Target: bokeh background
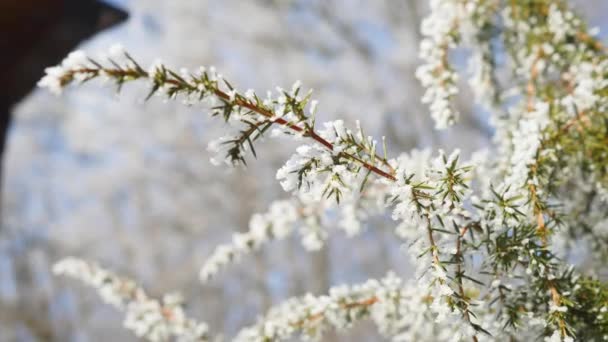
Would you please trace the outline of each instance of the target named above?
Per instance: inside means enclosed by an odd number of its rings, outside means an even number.
[[[113,43],[122,43],[132,55],[148,64],[159,58],[171,66],[195,68],[199,65],[215,65],[239,89],[254,88],[260,93],[301,80],[306,88],[313,88],[320,103],[318,121],[341,118],[351,125],[359,118],[369,134],[386,136],[392,152],[426,147],[451,149],[458,145],[466,155],[488,143],[492,132],[484,112],[470,105],[466,86],[458,103],[464,119],[448,132],[436,133],[420,98],[422,92],[415,78],[420,23],[427,10],[427,0],[364,1],[360,0],[159,0],[69,1],[1,0],[0,5],[1,125],[8,128],[3,158],[2,213],[0,231],[0,341],[131,341],[136,339],[121,327],[121,316],[101,302],[93,290],[51,275],[52,263],[68,255],[92,260],[134,279],[155,295],[179,290],[186,297],[189,314],[210,324],[214,332],[230,337],[242,326],[253,323],[259,314],[288,297],[309,292],[322,293],[331,285],[382,276],[391,268],[407,275],[408,266],[390,229],[395,225],[388,217],[378,217],[367,223],[365,233],[351,240],[339,233],[332,235],[325,249],[311,254],[303,249],[298,237],[270,244],[203,287],[198,280],[198,269],[217,244],[229,241],[232,233],[245,230],[252,213],[264,211],[273,200],[286,197],[273,176],[296,145],[270,139],[258,146],[258,160],[251,160],[247,169],[228,170],[210,165],[206,144],[223,133],[222,123],[210,119],[204,108],[154,100],[143,103],[146,87],[128,86],[119,96],[111,85],[86,85],[57,97],[33,87],[44,66],[57,63],[76,45],[93,56],[103,55]],[[600,25],[608,10],[606,0],[579,0],[576,5],[592,24]],[[366,341],[381,339],[370,326],[363,325],[343,336],[329,334],[325,340]]]

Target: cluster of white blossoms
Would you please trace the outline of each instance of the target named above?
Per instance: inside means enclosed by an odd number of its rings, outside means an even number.
[[[122,278],[94,264],[75,258],[67,258],[55,264],[53,270],[55,274],[68,276],[79,280],[96,289],[103,300],[107,303],[125,312],[124,327],[134,332],[137,337],[152,341],[166,341],[172,339],[185,342],[198,341],[209,341],[207,324],[197,322],[187,317],[182,306],[182,297],[176,294],[165,295],[160,301],[149,297],[144,290],[136,285],[133,281]]]

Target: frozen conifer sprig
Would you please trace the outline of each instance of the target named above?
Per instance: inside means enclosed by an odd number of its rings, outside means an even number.
[[[235,341],[267,341],[288,340],[294,337],[317,340],[329,329],[343,330],[351,327],[359,321],[368,319],[373,321],[381,334],[388,338],[392,337],[396,340],[423,340],[446,341],[470,337],[471,330],[464,333],[452,330],[453,326],[445,325],[446,331],[452,331],[455,335],[443,333],[438,334],[433,331],[439,326],[431,317],[426,289],[413,283],[407,283],[390,273],[380,280],[370,280],[362,284],[337,286],[330,289],[328,295],[314,296],[310,294],[297,298],[293,298],[272,309],[253,326],[245,328],[236,336]]]
[[[290,234],[294,227],[295,222],[299,219],[305,209],[304,205],[298,207],[294,201],[286,200],[274,202],[267,213],[253,215],[251,218],[248,231],[244,233],[234,233],[231,244],[219,245],[201,268],[200,275],[201,282],[206,282],[216,275],[221,269],[230,263],[238,260],[244,255],[258,249],[269,240],[274,239],[281,240]]]
[[[486,50],[490,48],[482,38],[491,27],[491,19],[496,13],[498,6],[498,0],[430,0],[431,13],[422,22],[421,32],[424,37],[420,44],[420,56],[424,63],[416,71],[416,75],[426,90],[421,102],[429,104],[431,116],[434,120],[436,129],[444,129],[458,121],[459,114],[452,104],[453,100],[458,91],[457,85],[458,75],[449,60],[449,51],[464,42],[474,47],[477,42],[480,48],[474,60],[472,85],[480,86],[474,89],[478,94],[488,94],[492,98],[496,96],[493,91],[492,71],[491,61]]]
[[[542,337],[549,341],[602,340],[608,336],[606,318],[608,291],[606,284],[594,277],[596,269],[570,268],[567,249],[556,243],[565,240],[571,245],[593,239],[592,263],[599,270],[605,267],[607,247],[606,228],[608,205],[603,194],[608,193],[608,98],[608,63],[605,49],[563,1],[434,0],[430,2],[431,14],[423,26],[422,56],[425,62],[417,74],[427,90],[424,101],[429,103],[438,129],[450,125],[458,116],[451,103],[456,93],[456,64],[449,61],[449,50],[461,45],[473,50],[471,86],[481,104],[492,102],[495,152],[463,163],[457,151],[432,157],[429,151],[414,151],[390,159],[384,145],[365,135],[358,123],[350,128],[341,119],[315,126],[316,103],[297,81],[289,91],[279,88],[262,99],[252,91],[240,92],[212,68],[177,72],[158,62],[145,70],[120,48],[113,48],[110,59],[100,64],[80,52],[71,54],[60,66],[49,69],[40,84],[56,93],[72,82],[104,77],[120,85],[138,79],[148,80],[152,95],[182,99],[186,104],[209,103],[215,116],[225,119],[234,132],[211,143],[208,149],[220,155],[212,160],[218,165],[244,163],[247,153],[256,154],[254,143],[271,131],[307,140],[275,175],[285,190],[295,195],[293,200],[274,203],[268,212],[253,216],[247,233],[234,234],[232,243],[218,247],[201,269],[201,279],[207,280],[228,264],[272,239],[281,239],[301,227],[309,247],[320,248],[330,230],[320,224],[323,213],[337,209],[350,236],[358,232],[366,213],[379,206],[399,222],[396,230],[416,267],[416,287],[393,277],[359,286],[334,288],[328,296],[295,298],[272,310],[254,326],[243,330],[238,338],[265,340],[290,338],[300,332],[307,337],[316,337],[326,328],[348,328],[355,319],[371,317],[383,333],[397,340],[525,340]],[[494,76],[503,67],[512,68],[500,85]],[[506,56],[508,62],[501,66],[493,62]],[[388,292],[393,301],[383,298]]]
[[[354,133],[348,131],[346,136],[340,137],[335,141],[330,141],[331,132],[322,135],[315,131],[315,123],[316,101],[311,101],[311,93],[301,97],[301,84],[297,81],[289,92],[279,87],[275,99],[269,91],[267,98],[261,99],[251,89],[242,95],[212,67],[208,70],[202,66],[195,74],[183,69],[178,73],[157,61],[146,71],[127,53],[119,47],[112,47],[107,66],[89,57],[82,51],[72,52],[59,66],[47,68],[45,77],[39,82],[39,86],[48,88],[59,95],[63,89],[73,82],[84,82],[100,77],[114,81],[120,89],[125,83],[141,79],[148,79],[151,83],[151,88],[148,98],[156,94],[172,99],[180,97],[187,104],[207,101],[212,105],[212,116],[220,116],[228,123],[244,127],[235,133],[211,143],[209,149],[225,155],[212,160],[219,165],[223,161],[230,165],[245,163],[245,153],[248,149],[255,156],[254,141],[260,138],[273,124],[282,127],[284,133],[297,135],[312,139],[325,149],[331,151],[331,158],[338,163],[345,159],[359,163],[361,167],[382,177],[393,179],[386,157],[382,157],[370,149],[376,145],[368,137],[364,137],[361,129]],[[329,178],[339,183],[338,176],[334,174]],[[339,191],[329,191],[333,195],[339,198]]]
[[[68,276],[79,280],[97,290],[104,301],[125,313],[124,326],[133,332],[137,337],[152,341],[166,341],[170,340],[183,341],[210,341],[207,324],[197,322],[187,317],[182,306],[181,296],[174,294],[165,295],[161,300],[150,298],[143,289],[139,287],[132,281],[118,276],[94,264],[75,258],[67,258],[55,264],[53,270],[55,274]]]
[[[217,246],[202,266],[200,272],[201,281],[205,283],[215,277],[219,271],[231,264],[240,261],[245,256],[258,250],[265,244],[275,240],[282,240],[297,231],[300,235],[302,244],[306,250],[313,251],[321,249],[332,231],[337,230],[343,231],[349,238],[361,233],[366,220],[371,217],[383,214],[385,209],[385,204],[389,195],[387,186],[377,181],[371,180],[363,192],[336,207],[334,198],[326,198],[318,200],[309,196],[295,196],[287,200],[274,201],[266,212],[255,214],[251,217],[247,232],[233,234],[231,242]]]

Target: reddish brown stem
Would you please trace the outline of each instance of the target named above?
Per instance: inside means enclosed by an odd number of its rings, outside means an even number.
[[[351,309],[359,307],[368,307],[378,302],[380,300],[375,296],[362,301],[347,303],[343,303],[339,306],[344,309]],[[308,315],[307,317],[291,324],[292,326],[296,327],[300,327],[307,322],[318,320],[323,318],[326,313],[322,311],[315,314]]]
[[[333,144],[332,144],[320,136],[312,129],[306,129],[289,122],[281,118],[275,118],[274,122],[285,126],[296,132],[302,133],[324,146],[330,150],[334,149]],[[396,181],[396,178],[391,174],[382,170],[375,166],[370,164],[351,154],[342,152],[339,154],[341,155],[358,162],[365,168],[378,175],[392,181]],[[271,118],[275,115],[273,113],[250,102],[237,97],[234,101],[236,105],[246,108],[263,116]],[[230,96],[224,92],[216,88],[214,90],[214,94],[224,100],[228,101],[230,100]]]

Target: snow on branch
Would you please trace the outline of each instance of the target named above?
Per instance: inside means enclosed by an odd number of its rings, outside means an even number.
[[[59,66],[46,68],[46,76],[39,82],[39,86],[48,88],[53,92],[59,94],[66,86],[75,81],[82,82],[101,77],[115,82],[120,89],[125,83],[145,78],[152,84],[148,98],[157,93],[171,99],[181,96],[184,102],[189,104],[207,101],[213,106],[212,115],[222,117],[227,123],[239,123],[243,128],[233,135],[224,137],[210,144],[210,150],[225,155],[212,160],[217,164],[225,162],[230,165],[245,163],[245,152],[250,150],[255,157],[254,142],[258,139],[273,125],[280,127],[283,133],[300,135],[315,141],[330,153],[335,160],[347,160],[359,164],[359,168],[365,169],[385,178],[392,179],[391,170],[385,158],[378,155],[374,149],[377,144],[363,134],[362,129],[330,142],[331,132],[326,132],[322,137],[314,128],[315,120],[316,102],[311,101],[311,93],[302,96],[301,83],[297,81],[289,92],[277,87],[277,98],[272,98],[270,92],[264,100],[251,90],[241,94],[212,67],[208,70],[202,66],[195,74],[183,69],[179,73],[172,70],[160,62],[156,62],[145,71],[126,51],[122,56],[116,56],[108,60],[109,65],[105,66],[80,51],[72,52]],[[111,47],[112,55],[123,49],[116,47]]]
[[[416,336],[424,340],[432,338],[434,321],[429,310],[428,295],[424,289],[411,284],[406,284],[392,273],[379,280],[370,280],[362,284],[337,286],[330,289],[329,294],[317,297],[310,294],[297,298],[293,298],[272,309],[254,325],[243,329],[236,337],[234,341],[277,341],[299,336],[305,339],[318,340],[328,329],[345,330],[362,320],[371,319],[376,325],[380,333],[387,337],[396,336],[404,329],[408,328],[407,336]]]
[[[96,289],[104,302],[111,305],[125,313],[124,326],[133,332],[137,337],[152,341],[166,341],[174,338],[178,341],[188,342],[193,341],[210,341],[207,324],[196,321],[187,317],[182,306],[182,297],[177,294],[167,294],[160,300],[150,298],[145,291],[132,281],[118,276],[94,264],[75,258],[67,258],[55,264],[53,268],[54,273],[58,275],[64,275],[81,281],[85,284]]]
[[[316,126],[317,103],[298,81],[288,90],[279,88],[262,98],[252,90],[240,92],[213,68],[176,72],[159,61],[145,69],[121,47],[113,47],[107,60],[100,62],[79,51],[71,54],[58,66],[49,68],[39,85],[59,94],[68,84],[100,78],[114,82],[119,88],[132,81],[145,80],[150,88],[149,95],[181,100],[188,105],[207,103],[213,116],[224,120],[233,131],[209,144],[209,150],[217,154],[211,162],[222,167],[246,163],[247,154],[256,155],[255,143],[271,132],[306,141],[276,173],[277,180],[295,199],[272,203],[268,212],[252,216],[248,232],[234,235],[232,243],[218,247],[201,270],[200,277],[205,282],[229,263],[255,250],[271,239],[285,238],[300,224],[306,246],[319,249],[328,232],[317,223],[325,211],[340,206],[340,226],[350,235],[357,235],[366,216],[371,212],[390,213],[397,222],[396,233],[402,239],[416,267],[416,285],[405,284],[394,275],[355,286],[335,287],[327,296],[295,298],[272,310],[254,326],[242,330],[237,340],[264,341],[302,336],[316,339],[326,328],[344,329],[361,319],[370,318],[384,335],[404,340],[430,339],[431,334],[440,331],[443,340],[472,340],[544,337],[548,341],[596,340],[608,336],[606,317],[608,290],[604,283],[573,270],[552,243],[561,239],[575,243],[580,236],[595,241],[594,262],[605,264],[606,241],[596,238],[605,218],[608,183],[608,80],[608,60],[605,48],[563,1],[431,0],[429,16],[422,25],[421,56],[425,62],[416,72],[426,90],[423,101],[428,103],[437,128],[444,128],[456,122],[458,115],[452,103],[457,91],[456,63],[450,62],[449,51],[461,45],[472,48],[470,83],[478,103],[492,104],[493,149],[464,163],[458,150],[433,156],[429,151],[414,151],[390,158],[384,141],[367,136],[357,121],[352,127],[339,119]],[[129,284],[126,294],[121,292],[123,281],[104,271],[74,259],[58,264],[57,269],[102,289],[105,300],[127,310],[129,326],[142,336],[156,338],[200,327],[182,317],[179,331],[163,313],[167,306],[183,315],[181,307],[147,298],[143,291]],[[154,327],[136,323],[143,307],[152,309]],[[504,67],[508,74],[499,83],[496,76]],[[508,60],[503,66],[495,63],[500,58]],[[198,331],[206,338],[203,325]],[[497,43],[505,51],[496,52]]]

